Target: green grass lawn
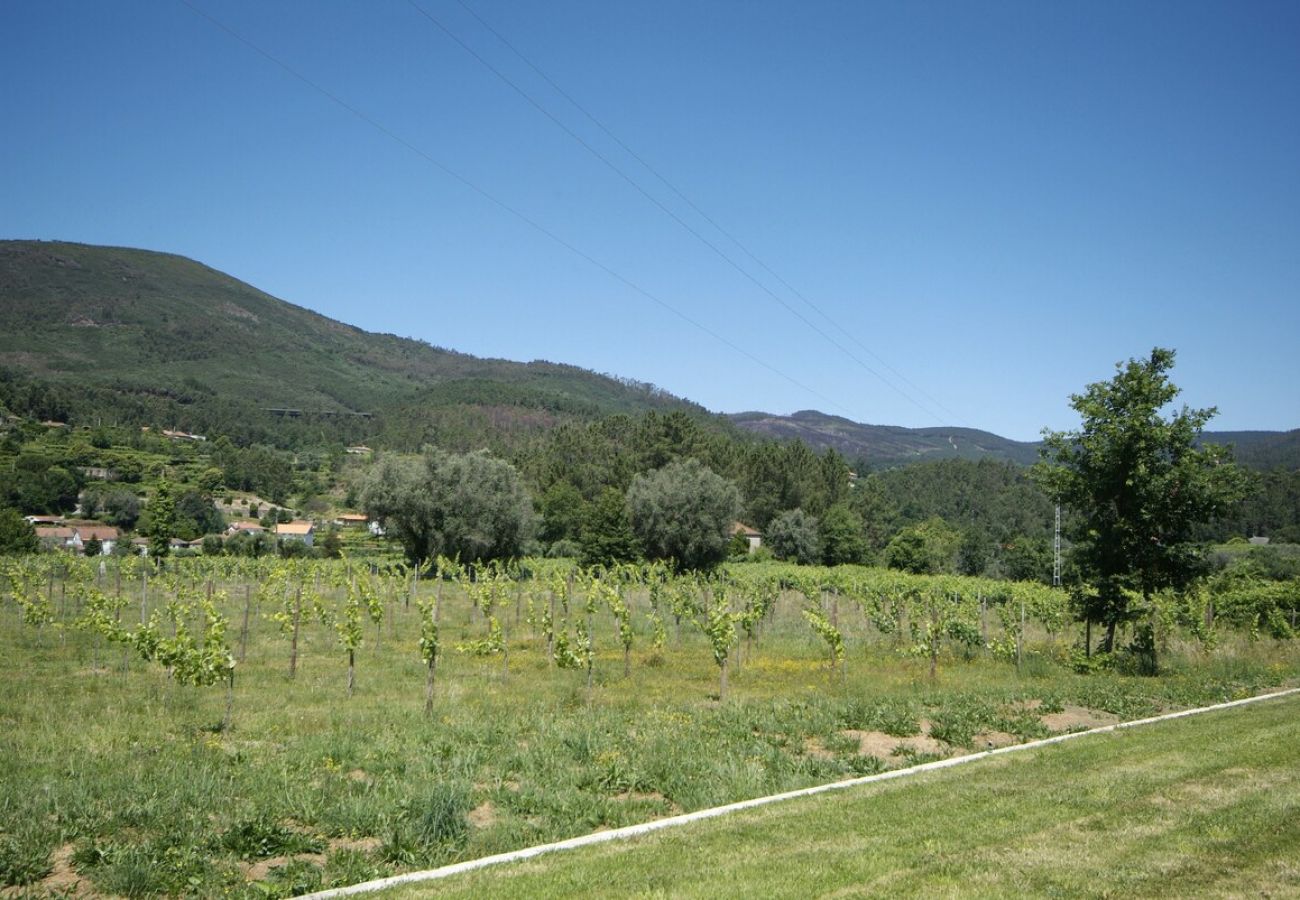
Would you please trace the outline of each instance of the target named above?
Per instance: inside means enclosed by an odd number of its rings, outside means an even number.
[[[1300,697],[1293,697],[982,760],[967,766],[782,803],[644,836],[386,892],[385,897],[757,896],[770,897],[853,896],[1300,896]]]

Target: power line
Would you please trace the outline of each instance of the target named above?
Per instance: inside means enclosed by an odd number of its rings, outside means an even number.
[[[686,205],[778,283],[902,382],[953,419],[959,418],[951,409],[906,377],[780,275],[737,237],[713,218],[647,160],[639,154],[463,0],[457,0],[458,4],[547,84]],[[412,6],[559,127],[635,187],[639,192],[725,259],[790,312],[876,377],[929,415],[934,413],[872,369],[815,326],[721,252],[570,129],[515,83],[487,61],[414,0],[407,0]],[[934,416],[942,422],[944,416]]]
[[[504,201],[401,136],[368,114],[302,73],[188,0],[177,1],[229,36],[374,129],[497,207],[530,227],[638,294],[663,308],[752,362],[780,377],[796,387],[845,412],[845,407],[813,388],[803,383],[710,328],[563,238],[526,214]]]

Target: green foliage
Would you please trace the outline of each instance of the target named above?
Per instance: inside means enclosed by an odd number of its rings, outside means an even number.
[[[889,543],[885,552],[886,563],[891,568],[915,574],[937,574],[955,571],[957,555],[962,541],[961,533],[941,519],[933,518],[922,523],[902,529]]]
[[[254,860],[277,856],[285,856],[301,853],[320,853],[324,848],[324,842],[317,837],[292,830],[264,815],[238,822],[219,836],[218,843],[222,848],[245,860]]]
[[[0,508],[0,555],[20,555],[34,553],[39,549],[39,541],[32,525],[25,520],[17,509],[9,508]]]
[[[1016,581],[1034,581],[1051,583],[1053,568],[1053,551],[1046,538],[1019,535],[1003,548],[999,562],[1003,576]]]
[[[534,526],[534,512],[515,467],[484,452],[456,455],[430,448],[421,461],[387,457],[372,468],[362,486],[360,501],[368,514],[379,519],[402,544],[409,561],[419,563],[439,555],[454,556],[466,561],[486,561],[520,556]]]
[[[561,480],[551,485],[542,496],[539,502],[539,509],[542,519],[538,535],[539,539],[548,545],[562,540],[577,541],[588,518],[585,501],[578,489],[568,482]]]
[[[799,508],[780,513],[769,522],[764,532],[764,543],[778,559],[806,565],[813,564],[821,560],[821,546],[817,520]]]
[[[147,533],[149,540],[149,555],[156,559],[163,559],[170,554],[170,541],[174,534],[175,522],[175,504],[168,481],[160,481],[149,504],[148,511],[149,520]]]
[[[7,470],[0,470],[0,505],[16,508],[27,514],[55,514],[72,511],[76,505],[83,480],[75,467],[68,467],[63,459],[48,453],[33,449],[23,449]]]
[[[580,564],[588,567],[596,565],[610,567],[638,559],[641,554],[640,544],[632,529],[626,500],[623,494],[614,488],[606,488],[595,502],[589,505],[585,520],[581,527],[578,545]]]
[[[1233,463],[1227,447],[1197,444],[1204,425],[1217,411],[1180,409],[1166,419],[1160,413],[1180,393],[1167,376],[1174,363],[1174,351],[1155,348],[1149,358],[1121,364],[1114,379],[1089,385],[1084,393],[1072,396],[1071,405],[1083,418],[1079,431],[1045,433],[1043,461],[1034,468],[1034,476],[1050,496],[1057,497],[1075,512],[1075,560],[1096,588],[1095,601],[1084,613],[1108,625],[1107,650],[1116,625],[1133,614],[1130,596],[1135,592],[1146,598],[1165,587],[1183,588],[1206,570],[1204,551],[1196,539],[1196,528],[1245,496],[1249,481]]]
[[[829,566],[847,564],[861,564],[866,562],[868,553],[862,521],[858,514],[851,509],[847,503],[838,503],[830,508],[822,517],[819,528],[822,551],[822,563]]]
[[[724,559],[731,526],[740,510],[740,498],[735,486],[696,460],[690,459],[672,463],[648,474],[636,477],[628,491],[627,502],[632,528],[650,557],[674,561],[680,569],[710,569]]]

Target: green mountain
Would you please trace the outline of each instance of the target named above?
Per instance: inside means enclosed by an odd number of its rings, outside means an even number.
[[[149,251],[54,242],[4,241],[0,243],[0,368],[11,398],[48,418],[158,425],[198,432],[212,431],[283,443],[286,435],[308,440],[330,433],[343,440],[391,439],[417,446],[432,433],[457,432],[469,444],[500,431],[540,429],[560,422],[655,409],[708,415],[702,408],[647,385],[601,375],[569,365],[478,358],[388,334],[369,333],[273,297],[234,278],[183,257]]]

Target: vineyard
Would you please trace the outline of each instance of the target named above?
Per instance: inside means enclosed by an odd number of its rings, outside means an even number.
[[[1297,678],[1300,660],[1293,637],[1300,598],[1295,582],[1243,582],[1227,591],[1157,596],[1146,616],[1153,627],[1122,636],[1125,652],[1087,655],[1069,594],[1039,585],[859,568],[737,564],[709,576],[675,575],[659,564],[590,571],[553,559],[473,569],[445,559],[425,569],[370,562],[192,558],[156,569],[144,561],[41,556],[0,562],[0,638],[8,690],[0,704],[0,883],[47,893],[90,890],[113,895],[286,895],[470,857],[1069,729],[1252,693]]]

